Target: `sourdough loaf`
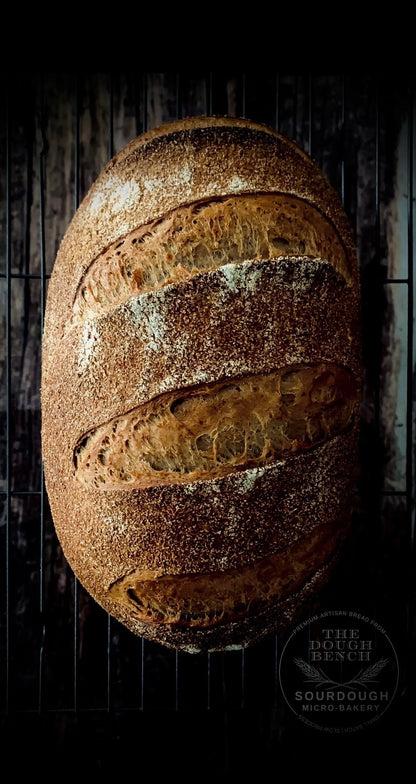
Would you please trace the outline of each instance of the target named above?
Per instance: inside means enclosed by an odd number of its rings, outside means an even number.
[[[330,573],[348,528],[351,484],[357,455],[360,385],[359,278],[352,232],[338,196],[313,161],[295,144],[267,127],[241,118],[196,117],[169,124],[139,136],[109,162],[82,202],[62,240],[49,285],[45,317],[42,371],[42,444],[46,484],[56,530],[65,554],[79,580],[99,604],[134,633],[174,648],[195,652],[245,646],[290,623]]]

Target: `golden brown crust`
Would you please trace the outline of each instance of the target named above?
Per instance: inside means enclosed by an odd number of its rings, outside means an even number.
[[[320,525],[307,536],[302,536],[282,550],[235,569],[182,575],[172,574],[154,578],[150,574],[137,569],[122,578],[109,587],[109,593],[112,599],[125,605],[137,619],[143,622],[174,627],[206,629],[258,614],[264,608],[279,603],[302,588],[331,557],[339,541],[342,530],[338,523]]]
[[[223,266],[256,259],[267,260],[283,255],[287,257],[307,256],[325,259],[349,281],[350,277],[350,261],[341,239],[330,221],[307,202],[289,194],[247,194],[195,203],[178,208],[157,221],[143,225],[111,244],[109,248],[93,260],[79,282],[70,325],[83,323],[88,317],[101,314],[133,297]]]
[[[244,377],[165,394],[82,435],[74,449],[75,477],[86,486],[93,486],[101,490],[144,487],[154,485],[180,483],[223,476],[235,470],[256,465],[267,465],[287,455],[314,448],[351,427],[356,417],[357,383],[349,372],[336,364],[290,366],[268,374]]]
[[[317,362],[336,362],[359,376],[358,298],[354,290],[325,260],[282,258],[277,260],[245,262],[225,267],[132,299],[101,317],[97,317],[55,339],[49,350],[46,339],[43,364],[45,422],[55,415],[61,427],[61,407],[65,406],[67,424],[66,430],[73,447],[83,433],[166,392],[244,375],[270,372],[293,364]]]
[[[45,321],[42,373],[42,444],[46,482],[55,526],[65,554],[79,579],[97,601],[136,633],[185,650],[212,650],[247,644],[292,618],[300,601],[330,570],[324,564],[307,575],[298,593],[246,617],[209,629],[173,629],[167,624],[146,624],[111,597],[110,587],[136,571],[152,579],[172,575],[228,574],[281,552],[322,526],[339,522],[342,534],[357,449],[360,364],[358,268],[351,230],[337,196],[309,156],[274,131],[251,121],[203,117],[181,121],[152,131],[133,141],[108,164],[81,204],[61,244],[49,285]],[[335,367],[352,379],[351,406],[343,428],[293,454],[277,454],[257,465],[233,464],[231,472],[188,477],[185,482],[139,480],[131,490],[109,482],[105,490],[77,480],[75,454],[89,433],[109,422],[113,428],[131,412],[148,410],[180,391],[189,396],[222,383],[231,384],[311,365]],[[150,236],[150,240],[118,262],[122,244]],[[209,242],[208,261],[193,265],[196,246]],[[282,239],[280,230],[295,204],[297,221]],[[209,236],[209,223],[225,226],[217,243]],[[180,241],[177,235],[185,216],[189,226]],[[233,232],[245,235],[233,253]],[[298,244],[304,219],[305,247]],[[171,253],[167,266],[161,257]]]
[[[327,583],[341,555],[345,536],[341,529],[338,543],[331,552],[331,556],[312,574],[307,573],[295,588],[280,600],[257,608],[256,612],[234,617],[227,622],[203,628],[168,624],[156,624],[143,622],[132,612],[130,607],[105,601],[105,608],[111,613],[117,615],[124,625],[137,635],[145,637],[152,641],[161,643],[170,648],[193,654],[222,651],[229,651],[248,647],[260,641],[271,634],[284,634],[307,610],[308,606],[316,597],[317,592]]]
[[[108,587],[137,568],[153,578],[167,574],[182,574],[235,569],[280,550],[324,523],[344,519],[351,478],[345,467],[353,463],[357,442],[357,424],[351,431],[330,441],[311,451],[288,457],[269,466],[246,469],[217,479],[197,481],[188,484],[151,487],[131,491],[113,490],[104,493],[94,488],[84,488],[72,477],[56,477],[56,486],[52,484],[50,471],[48,486],[56,529],[69,562],[83,584],[99,602],[108,605]]]
[[[239,194],[262,193],[283,193],[292,194],[314,206],[332,222],[345,244],[350,262],[351,275],[357,277],[355,250],[351,230],[338,197],[317,166],[296,144],[258,123],[228,118],[191,118],[153,131],[133,141],[108,164],[91,188],[78,209],[61,244],[52,276],[59,276],[58,286],[65,302],[48,304],[53,310],[52,321],[62,327],[71,317],[71,306],[80,278],[94,258],[115,241],[140,226],[155,220],[179,207],[204,200]]]

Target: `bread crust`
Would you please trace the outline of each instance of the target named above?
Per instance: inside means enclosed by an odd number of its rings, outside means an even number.
[[[55,407],[59,428],[61,421],[61,409],[64,404],[69,439],[73,444],[86,431],[168,391],[245,375],[269,372],[277,368],[311,362],[337,362],[359,376],[358,300],[356,292],[327,262],[318,259],[284,258],[267,261],[250,261],[213,271],[138,297],[64,334],[56,345],[45,352],[43,364],[45,423],[51,418]],[[58,451],[63,448],[60,437]]]
[[[245,193],[290,193],[315,206],[332,222],[345,244],[354,283],[358,285],[358,272],[353,234],[339,198],[316,164],[294,143],[266,126],[243,119],[201,117],[182,120],[153,130],[134,140],[109,162],[90,189],[75,214],[60,246],[52,276],[59,276],[57,284],[61,295],[57,301],[51,296],[48,306],[53,326],[61,330],[71,317],[71,308],[80,278],[94,258],[112,243],[138,227],[165,215],[177,207],[212,198]]]
[[[110,596],[110,586],[135,569],[153,579],[165,575],[218,572],[240,568],[281,550],[319,526],[339,519],[342,540],[357,450],[361,367],[358,268],[351,230],[338,197],[313,161],[293,143],[262,125],[245,120],[203,117],[187,119],[151,131],[133,141],[108,164],[79,207],[60,246],[49,285],[45,321],[42,372],[42,444],[46,483],[55,527],[67,559],[84,586],[101,605],[135,633],[184,650],[215,650],[248,644],[293,618],[302,602],[331,571],[326,563],[291,598],[242,619],[231,620],[213,629],[187,629],[143,623]],[[348,369],[358,384],[354,417],[348,430],[305,453],[295,454],[262,467],[239,467],[226,476],[150,487],[101,490],[83,485],[77,480],[73,450],[87,432],[169,392],[315,362],[334,363]],[[74,322],[73,313],[80,282],[92,263],[115,241],[182,206],[236,194],[288,193],[313,205],[329,221],[346,252],[346,267],[337,270],[328,260],[296,255],[265,259],[248,259],[196,274],[135,296]]]

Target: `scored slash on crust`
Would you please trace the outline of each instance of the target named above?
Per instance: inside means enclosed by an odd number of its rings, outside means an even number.
[[[109,589],[111,599],[126,606],[142,621],[147,623],[167,625],[174,627],[209,628],[243,618],[284,600],[290,594],[295,593],[330,560],[345,535],[345,529],[339,524],[331,523],[317,527],[309,536],[296,541],[284,550],[237,569],[222,572],[202,574],[168,575],[151,579],[147,575],[143,577],[138,570],[116,581]]]
[[[163,395],[150,403],[102,425],[82,436],[74,450],[75,475],[82,484],[104,490],[192,481],[224,475],[239,468],[268,463],[282,456],[311,448],[346,430],[354,421],[357,394],[356,383],[351,373],[340,366],[322,363],[317,365],[290,367],[273,373],[242,378]]]
[[[223,266],[249,259],[263,260],[285,256],[318,256],[326,259],[349,281],[350,275],[347,255],[340,237],[331,222],[314,207],[299,198],[285,194],[251,194],[207,201],[179,208],[157,221],[141,227],[116,241],[89,265],[80,282],[74,300],[71,326],[80,323],[94,315],[98,315],[130,298]]]

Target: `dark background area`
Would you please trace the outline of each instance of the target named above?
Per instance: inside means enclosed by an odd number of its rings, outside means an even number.
[[[415,652],[414,510],[415,422],[414,262],[415,242],[415,80],[407,74],[355,74],[276,73],[266,72],[152,73],[1,73],[0,156],[0,445],[0,752],[4,766],[9,759],[16,773],[40,772],[47,780],[80,774],[121,776],[177,772],[180,779],[278,778],[284,764],[286,772],[375,771],[393,762],[397,773],[412,756]],[[73,576],[56,538],[43,483],[40,441],[40,381],[43,314],[48,281],[60,241],[81,199],[110,157],[140,132],[175,118],[208,113],[246,117],[269,124],[298,142],[317,162],[340,195],[355,232],[362,279],[364,372],[360,451],[351,535],[342,559],[326,589],[304,613],[343,608],[365,614],[386,628],[400,663],[400,682],[394,702],[375,724],[351,735],[335,736],[302,724],[284,701],[278,675],[279,658],[287,636],[274,636],[246,650],[196,656],[172,651],[135,637],[96,605]]]

